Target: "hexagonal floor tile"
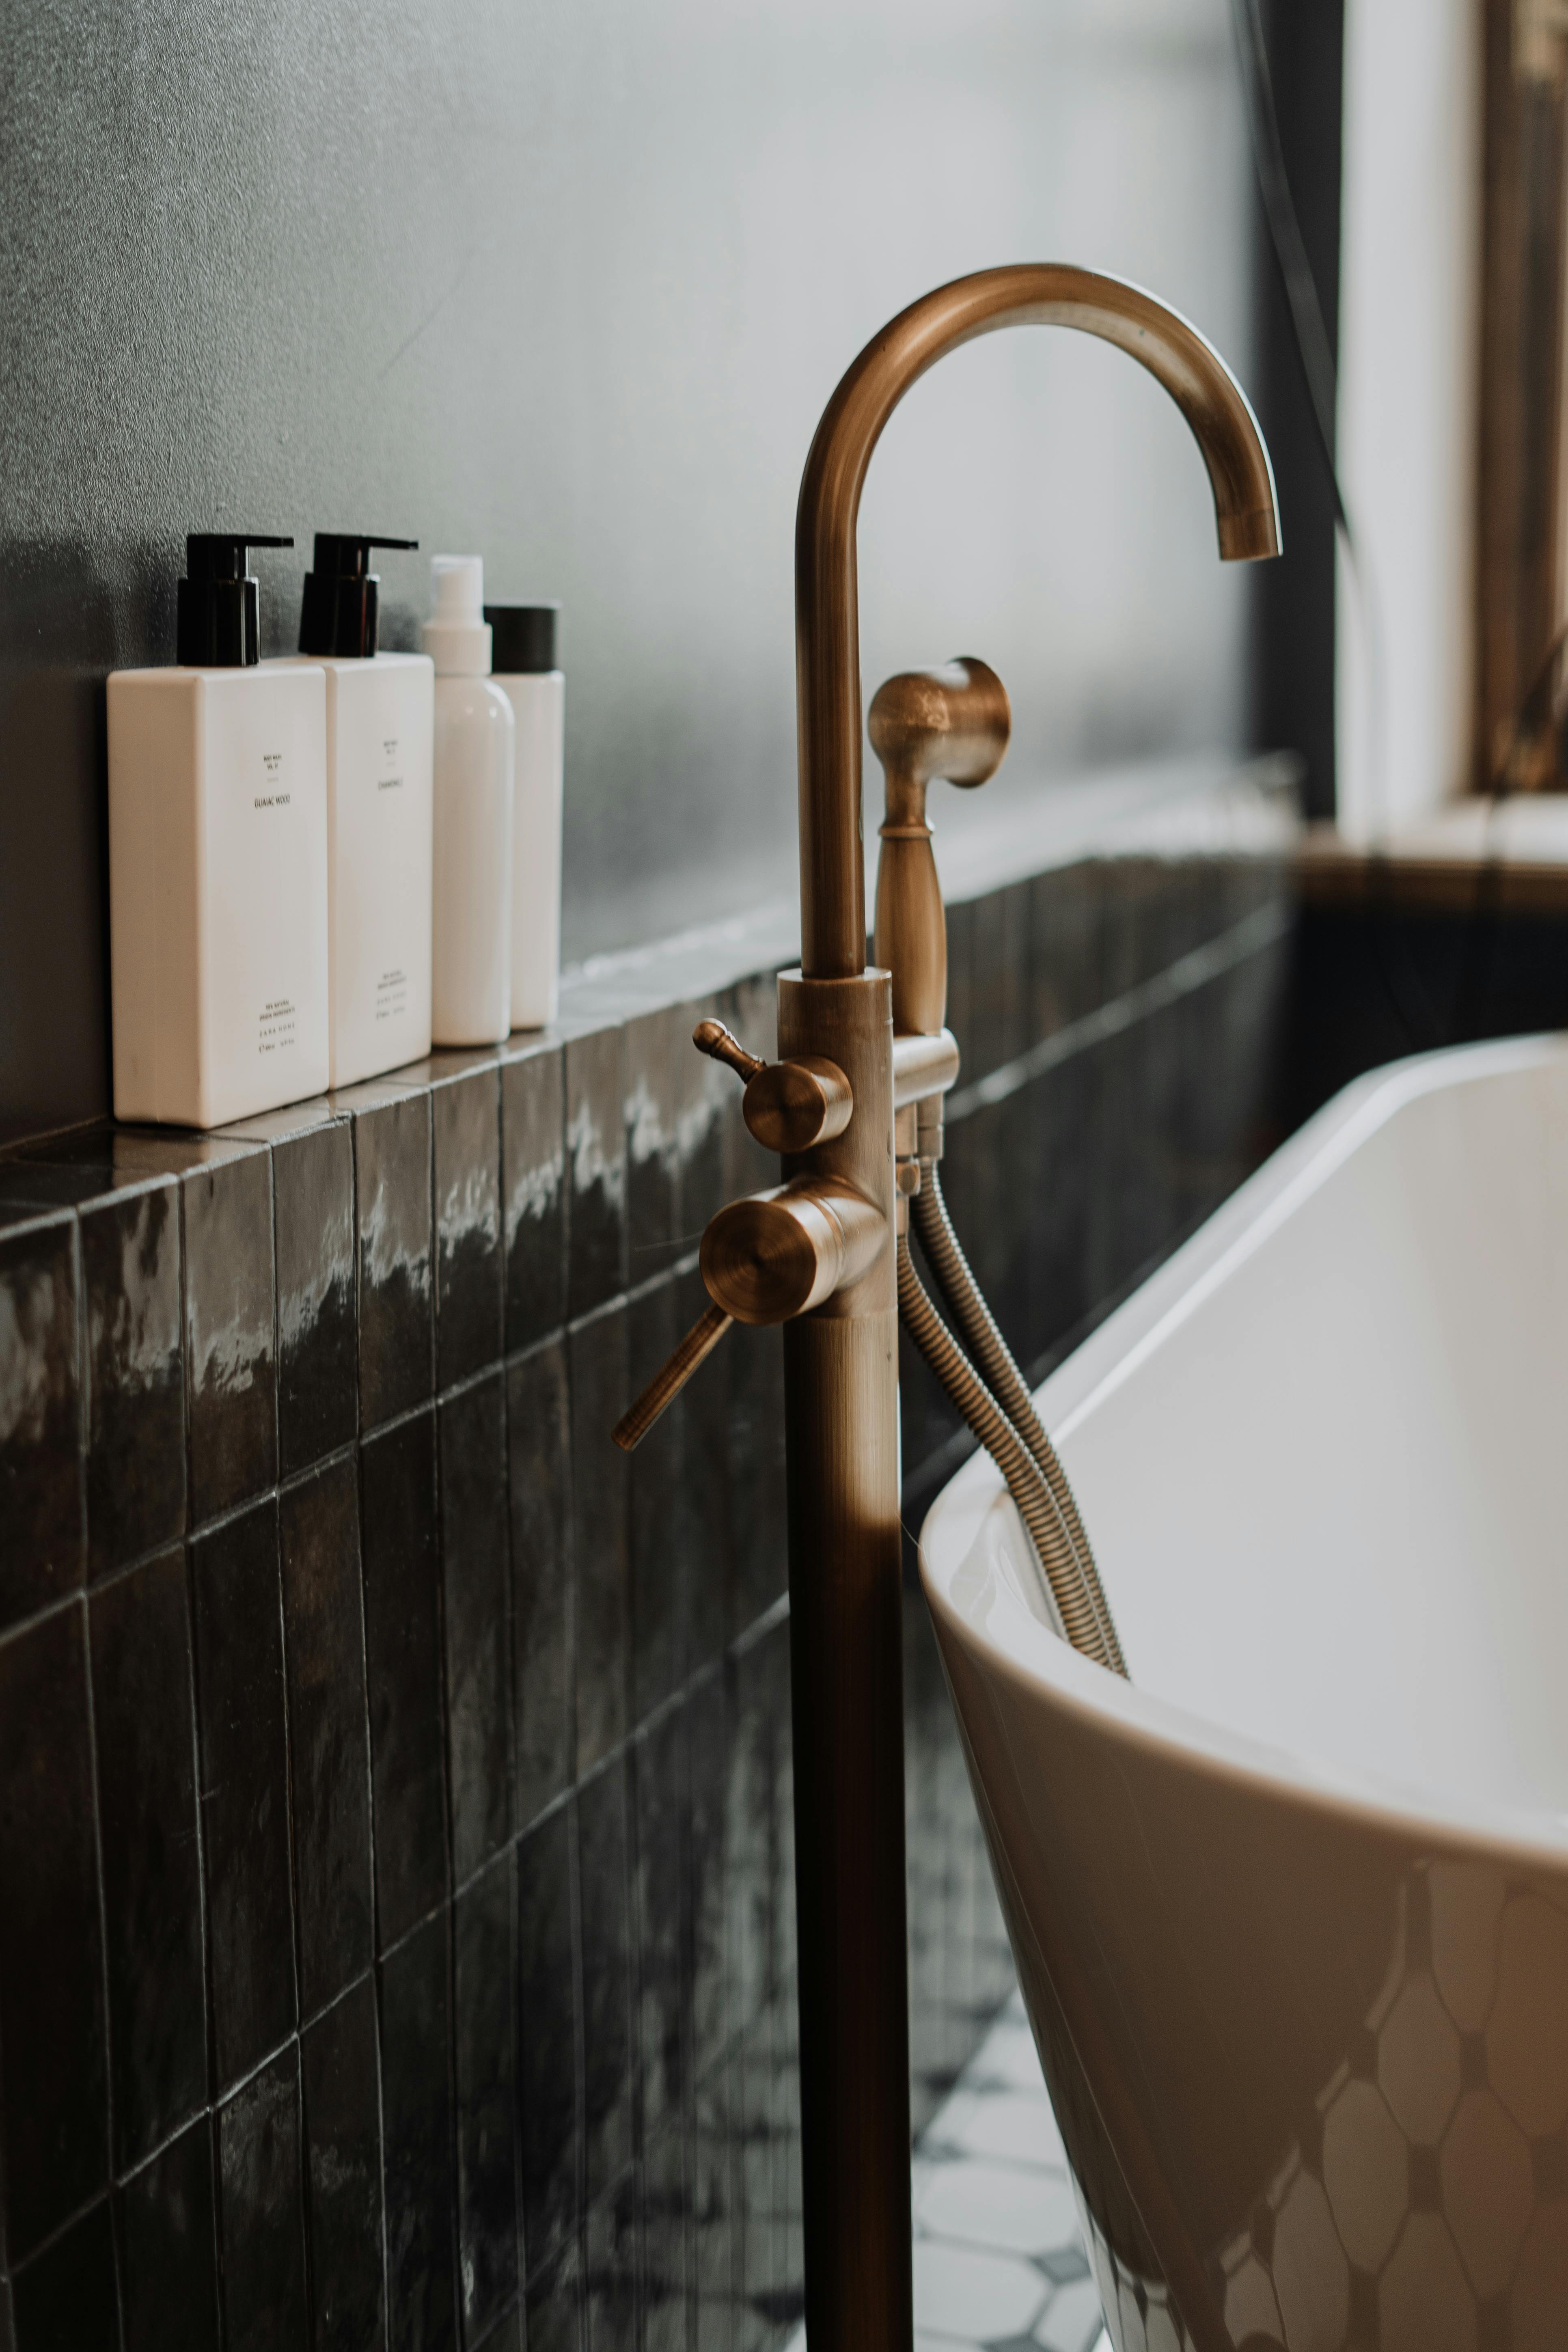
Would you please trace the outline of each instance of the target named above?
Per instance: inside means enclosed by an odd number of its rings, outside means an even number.
[[[979,2252],[924,2239],[914,2246],[914,2309],[921,2332],[983,2346],[1029,2333],[1047,2303],[1047,2282],[1030,2265],[1011,2256]]]
[[[1099,2293],[1092,2280],[1085,2280],[1058,2291],[1035,2331],[1035,2340],[1044,2352],[1100,2352],[1100,2347],[1108,2345]]]
[[[926,2137],[926,2149],[951,2148],[965,2155],[1036,2167],[1058,2173],[1065,2168],[1065,2154],[1048,2098],[1019,2092],[976,2093],[960,2087],[933,2118]]]
[[[916,2194],[915,2213],[918,2227],[934,2236],[1026,2257],[1039,2257],[1079,2246],[1079,2228],[1072,2191],[1065,2179],[1031,2169],[999,2166],[980,2160],[958,2160],[927,2168]]]

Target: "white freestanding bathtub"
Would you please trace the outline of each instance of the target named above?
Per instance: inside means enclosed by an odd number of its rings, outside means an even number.
[[[922,1570],[1037,2040],[1076,2177],[1111,2334],[1118,2345],[1407,2352],[1568,2347],[1568,1040],[1533,1039],[1424,1056],[1357,1082],[1313,1120],[1053,1375],[1038,1402],[1072,1478],[1129,1660],[1129,1685],[1079,1656],[1058,1637],[1020,1524],[987,1457],[972,1459],[935,1504],[922,1532]]]

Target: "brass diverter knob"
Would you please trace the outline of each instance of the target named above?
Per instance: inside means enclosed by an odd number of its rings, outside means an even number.
[[[710,1017],[697,1024],[692,1039],[699,1051],[733,1069],[746,1082],[742,1112],[751,1135],[764,1148],[783,1155],[797,1155],[838,1137],[847,1126],[853,1110],[853,1095],[846,1075],[834,1062],[823,1057],[798,1057],[771,1064],[747,1053],[722,1023]]]
[[[807,1312],[868,1271],[887,1236],[879,1209],[844,1178],[802,1176],[769,1192],[731,1204],[712,1218],[703,1236],[699,1265],[712,1303],[611,1433],[626,1452],[637,1446],[735,1321],[771,1326]],[[731,1068],[746,1083],[742,1108],[748,1129],[765,1149],[797,1156],[844,1133],[854,1109],[850,1083],[840,1066],[825,1057],[796,1057],[770,1065],[747,1052],[721,1021],[705,1018],[692,1033],[696,1048]]]
[[[776,1189],[734,1202],[716,1214],[706,1230],[700,1250],[700,1271],[710,1298],[733,1319],[753,1325],[778,1324],[811,1310],[867,1272],[887,1237],[880,1210],[844,1179],[798,1178]]]

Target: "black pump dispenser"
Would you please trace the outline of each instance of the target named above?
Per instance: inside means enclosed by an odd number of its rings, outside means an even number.
[[[258,594],[258,580],[246,570],[248,547],[292,547],[293,538],[254,534],[190,533],[186,541],[186,575],[177,583],[176,662],[183,667],[229,667],[256,666],[259,659]]]
[[[370,551],[376,548],[403,551],[417,549],[418,541],[363,535],[316,532],[311,570],[305,576],[300,618],[300,652],[306,655],[356,658],[374,656],[377,651],[379,628],[379,578],[369,570]]]

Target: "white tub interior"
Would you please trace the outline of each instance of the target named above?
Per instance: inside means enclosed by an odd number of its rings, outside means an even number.
[[[1051,1380],[1041,1399],[1081,1504],[1136,1684],[1195,1714],[1340,1771],[1369,1770],[1413,1788],[1561,1813],[1568,1795],[1568,1045],[1536,1039],[1405,1064],[1340,1097]]]

